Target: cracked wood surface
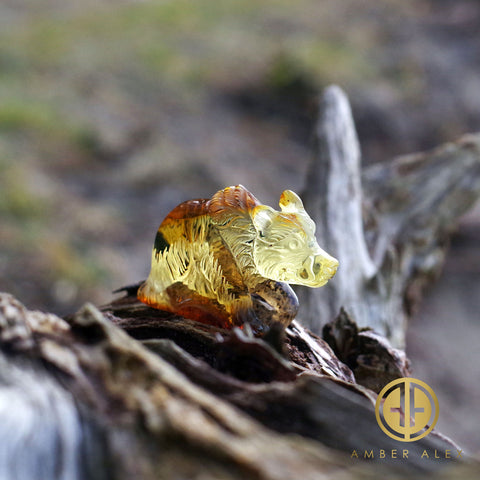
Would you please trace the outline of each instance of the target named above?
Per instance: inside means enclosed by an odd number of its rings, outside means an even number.
[[[6,454],[19,460],[27,443],[31,468],[43,468],[43,478],[115,478],[194,478],[201,473],[209,478],[257,478],[261,479],[322,478],[359,478],[370,466],[350,458],[352,449],[398,448],[398,444],[381,433],[375,421],[373,392],[341,376],[350,376],[347,366],[330,373],[307,368],[312,357],[300,368],[262,339],[252,338],[240,331],[215,331],[176,317],[169,327],[154,326],[154,338],[148,338],[143,329],[141,342],[125,332],[119,325],[131,333],[136,323],[144,326],[142,315],[156,315],[147,306],[139,317],[116,317],[114,303],[102,312],[89,304],[67,320],[48,314],[28,311],[9,294],[0,294],[0,330],[1,362],[8,365],[9,377],[2,387],[25,401],[9,405],[16,441],[4,444]],[[414,470],[419,474],[440,468],[445,463],[420,459],[424,448],[433,456],[435,450],[456,449],[452,442],[436,433],[410,446],[411,460],[400,464],[389,460],[375,466],[375,471],[405,473]],[[340,364],[329,347],[312,336],[308,343],[314,344],[332,364]],[[181,347],[171,339],[175,331],[188,332]],[[37,397],[47,397],[41,410]],[[215,348],[219,349],[211,358],[205,353]],[[29,476],[11,477],[8,471],[1,478],[25,478]],[[44,457],[47,451],[52,459],[45,464]]]

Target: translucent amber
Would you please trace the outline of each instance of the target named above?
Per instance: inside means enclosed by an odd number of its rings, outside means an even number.
[[[317,287],[324,285],[336,272],[338,261],[320,248],[315,238],[315,224],[306,212],[300,199],[293,191],[285,190],[280,197],[280,212],[262,204],[246,189],[241,185],[218,191],[212,198],[187,201],[173,209],[159,227],[153,249],[150,275],[138,290],[138,299],[152,307],[170,311],[201,322],[227,327],[249,323],[256,332],[265,331],[272,322],[290,323],[298,310],[298,301],[289,283]]]

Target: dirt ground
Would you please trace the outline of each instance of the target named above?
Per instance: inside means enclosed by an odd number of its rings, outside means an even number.
[[[282,189],[302,190],[306,166],[312,155],[312,134],[317,94],[333,82],[345,89],[351,101],[365,164],[384,161],[401,154],[427,149],[480,129],[480,2],[473,0],[378,0],[330,2],[273,0],[142,1],[44,0],[7,0],[0,3],[0,289],[17,295],[28,307],[66,314],[76,310],[87,300],[99,305],[110,300],[113,289],[142,280],[148,273],[152,241],[160,221],[177,204],[189,198],[206,197],[228,185],[243,183],[261,200],[274,206]],[[431,384],[440,399],[439,428],[471,452],[480,451],[479,414],[474,400],[480,397],[479,375],[480,215],[479,207],[460,222],[442,277],[430,289],[409,327],[407,349],[416,376]]]

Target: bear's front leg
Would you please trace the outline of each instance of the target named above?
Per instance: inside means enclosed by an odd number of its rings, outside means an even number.
[[[255,289],[251,292],[254,312],[259,321],[267,327],[272,325],[273,323],[278,322],[287,327],[295,317],[298,311],[299,306],[298,299],[294,291],[287,283],[267,279],[256,285]]]

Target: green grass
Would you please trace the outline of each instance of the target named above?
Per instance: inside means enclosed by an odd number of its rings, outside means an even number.
[[[0,106],[0,131],[6,132],[31,130],[43,133],[47,133],[58,129],[59,125],[63,125],[55,111],[48,104],[32,101],[26,101],[17,97],[10,100],[4,100]]]
[[[16,165],[12,163],[7,164],[5,158],[0,164],[0,215],[22,222],[30,220],[38,220],[44,218],[48,215],[49,207],[48,203],[45,198],[40,197],[32,192],[28,187],[26,177],[26,173],[21,167],[21,163]]]
[[[233,77],[246,75],[250,70],[253,76],[274,57],[283,52],[295,59],[312,75],[321,79],[349,74],[349,68],[358,74],[363,60],[354,55],[355,50],[346,37],[336,41],[325,37],[320,29],[292,21],[294,10],[286,1],[267,0],[260,5],[254,0],[195,1],[177,0],[168,2],[143,2],[118,6],[100,7],[61,21],[45,18],[36,19],[26,31],[8,32],[8,38],[0,38],[0,62],[7,73],[21,75],[28,71],[34,75],[66,75],[66,79],[97,70],[118,74],[127,69],[142,75],[160,74],[161,80],[191,87],[223,76],[227,72]],[[270,23],[292,22],[291,32],[284,33],[279,27],[271,28]],[[297,7],[301,7],[309,2],[301,1]]]

